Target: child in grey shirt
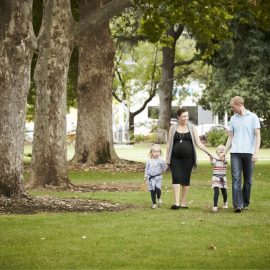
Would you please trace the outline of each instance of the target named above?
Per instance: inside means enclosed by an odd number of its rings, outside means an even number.
[[[151,192],[152,206],[151,208],[154,209],[157,207],[156,198],[158,199],[158,206],[160,207],[162,203],[161,197],[162,175],[162,174],[167,168],[166,164],[164,160],[160,158],[161,154],[161,150],[159,145],[157,144],[153,144],[150,150],[149,155],[150,158],[147,161],[145,169],[145,174],[144,178],[147,182],[148,190]]]

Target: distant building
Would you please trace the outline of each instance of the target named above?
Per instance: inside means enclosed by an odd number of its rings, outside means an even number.
[[[176,112],[181,106],[187,109],[189,113],[190,119],[195,125],[208,124],[218,124],[218,119],[210,110],[205,110],[200,106],[196,104],[199,97],[202,91],[202,86],[200,86],[198,82],[195,81],[185,86],[190,96],[186,97],[181,103],[179,100],[174,100],[172,103],[172,115],[171,113],[172,122],[176,122]],[[134,123],[135,127],[135,135],[140,135],[138,134],[146,135],[150,133],[153,128],[157,125],[159,113],[159,97],[157,96],[150,101],[145,109],[145,110],[135,117]],[[132,111],[139,107],[135,105]]]

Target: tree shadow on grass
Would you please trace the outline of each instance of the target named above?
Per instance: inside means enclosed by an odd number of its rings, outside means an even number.
[[[0,195],[0,214],[32,214],[52,212],[86,212],[84,213],[93,212],[102,212],[104,211],[115,212],[138,207],[134,205],[128,204],[123,204],[115,203],[108,201],[104,200],[100,201],[96,200],[81,199],[75,198],[57,198],[46,195],[44,196],[39,196],[35,197],[27,196],[20,198],[8,198]],[[142,189],[142,185],[129,184],[131,185],[101,184],[96,184],[94,185],[77,185],[70,188],[60,188],[50,187],[39,189],[39,191],[63,191],[74,192],[74,194],[81,192],[98,192],[96,191],[105,192],[114,192],[137,191]]]

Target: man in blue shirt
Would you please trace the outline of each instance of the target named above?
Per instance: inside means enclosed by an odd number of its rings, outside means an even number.
[[[241,213],[242,209],[247,210],[250,202],[250,196],[254,163],[257,161],[261,138],[260,137],[260,123],[257,115],[251,112],[244,107],[244,102],[243,98],[239,96],[234,96],[229,103],[234,113],[230,120],[228,138],[224,153],[224,157],[231,147],[231,162],[232,184],[232,191],[234,211],[237,213]],[[244,180],[243,187],[241,179],[242,171]]]

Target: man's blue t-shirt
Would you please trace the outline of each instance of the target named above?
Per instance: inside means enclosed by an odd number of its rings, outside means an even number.
[[[254,154],[256,142],[255,133],[255,129],[259,129],[260,127],[260,122],[256,114],[253,113],[248,110],[246,110],[244,115],[235,114],[231,117],[229,125],[229,129],[233,134],[232,142],[231,153],[247,153]]]

